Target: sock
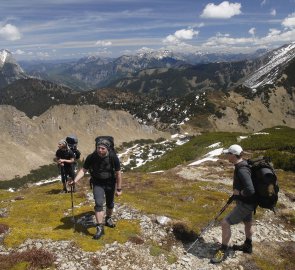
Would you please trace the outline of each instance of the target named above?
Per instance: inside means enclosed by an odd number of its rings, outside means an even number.
[[[252,245],[252,239],[250,239],[246,238],[245,243],[246,244]]]
[[[228,246],[224,244],[222,244],[220,249],[225,251],[226,249],[227,251]]]

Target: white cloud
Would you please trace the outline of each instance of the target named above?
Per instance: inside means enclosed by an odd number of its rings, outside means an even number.
[[[275,16],[276,16],[276,9],[272,9],[270,12],[270,15]]]
[[[196,31],[192,29],[180,29],[182,30],[178,30],[172,35],[168,35],[163,41],[164,43],[169,44],[181,44],[183,40],[190,40],[192,39],[199,34],[199,31]]]
[[[262,39],[257,40],[256,44],[267,45],[273,45],[277,43],[278,44],[290,42],[294,42],[295,30],[295,29],[290,29],[292,30],[282,32],[282,31],[275,29],[270,29],[268,34],[264,37],[260,38]]]
[[[236,15],[242,14],[241,13],[241,4],[239,3],[231,3],[227,1],[225,1],[216,6],[214,3],[211,3],[207,4],[203,11],[201,15],[201,17],[206,18],[225,19],[228,19]]]
[[[261,6],[264,6],[267,2],[267,0],[263,0],[261,3]]]
[[[266,37],[276,36],[281,34],[281,31],[277,29],[272,28],[268,30],[270,31],[269,32]]]
[[[105,47],[113,45],[112,44],[112,42],[110,41],[100,40],[96,42],[95,45],[102,47]]]
[[[211,51],[229,51],[229,47],[231,52],[235,52],[233,51],[239,52],[243,51],[244,52],[248,51],[249,52],[262,47],[269,48],[270,46],[274,46],[278,45],[282,43],[294,42],[295,30],[295,26],[293,29],[286,31],[282,31],[277,29],[271,28],[267,34],[263,37],[259,38],[254,35],[256,31],[255,28],[250,28],[249,33],[253,36],[249,38],[240,37],[238,38],[232,37],[228,34],[221,34],[219,33],[215,36],[208,39],[202,46],[204,48]]]
[[[254,28],[249,29],[248,33],[249,31],[249,35],[250,33],[253,37],[254,36],[256,32],[256,28],[252,27]]]
[[[295,13],[290,14],[287,18],[286,18],[283,20],[282,25],[288,28],[295,28]]]
[[[135,52],[140,53],[150,53],[156,51],[154,49],[146,47],[143,47],[139,49]]]
[[[191,29],[184,29],[176,31],[174,35],[175,35],[176,38],[184,40],[189,40],[193,38],[194,36],[198,35],[198,31],[195,31]]]
[[[168,35],[163,41],[163,43],[170,44],[168,43],[172,44],[176,44],[180,42],[174,35]]]
[[[210,38],[208,40],[204,45],[207,46],[211,46],[224,45],[228,46],[229,45],[246,44],[252,42],[253,42],[253,38],[234,38],[229,36],[231,35],[227,34],[222,35],[219,33],[218,35]]]
[[[44,59],[45,58],[49,58],[50,56],[48,52],[37,52],[36,54],[39,58]]]
[[[17,27],[13,25],[9,24],[7,24],[2,27],[0,25],[0,37],[6,40],[12,41],[19,40],[21,37],[21,35]]]
[[[16,55],[22,55],[26,53],[22,50],[18,49],[14,52]]]

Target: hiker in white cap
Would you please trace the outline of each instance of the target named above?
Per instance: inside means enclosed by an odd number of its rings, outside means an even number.
[[[222,233],[222,245],[217,251],[215,255],[211,260],[212,263],[219,263],[226,259],[228,252],[228,246],[231,236],[231,225],[237,224],[241,222],[244,222],[245,242],[241,245],[234,245],[232,249],[242,251],[245,253],[252,253],[252,233],[253,235],[252,223],[253,213],[256,207],[255,198],[255,192],[251,176],[251,171],[246,160],[242,159],[243,150],[240,145],[235,144],[226,149],[222,152],[226,155],[228,161],[234,165],[233,186],[233,190],[234,200],[236,201],[236,205],[232,211],[221,221]]]

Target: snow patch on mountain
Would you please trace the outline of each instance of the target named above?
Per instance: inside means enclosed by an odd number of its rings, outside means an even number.
[[[273,84],[275,79],[276,79],[279,74],[279,72],[282,67],[282,65],[284,65],[291,61],[295,56],[295,42],[292,43],[282,47],[277,50],[273,51],[273,52],[266,64],[259,68],[251,77],[247,79],[244,83],[245,86],[250,88],[254,91],[260,86],[262,86],[268,84]]]
[[[9,53],[5,50],[0,50],[0,68],[1,68],[3,67],[5,63]]]

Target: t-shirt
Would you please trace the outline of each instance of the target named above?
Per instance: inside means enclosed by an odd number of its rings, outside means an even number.
[[[120,162],[118,157],[115,153],[109,152],[109,154],[104,157],[100,157],[97,152],[93,152],[93,153],[87,156],[85,161],[83,165],[83,168],[89,171],[94,181],[103,181],[110,180],[115,181],[115,171],[120,171]]]
[[[69,160],[75,157],[73,151],[69,149],[63,150],[65,149],[59,149],[56,151],[56,155],[57,159],[64,159]],[[70,163],[64,162],[64,166],[65,168],[69,168],[72,167],[72,163]]]

